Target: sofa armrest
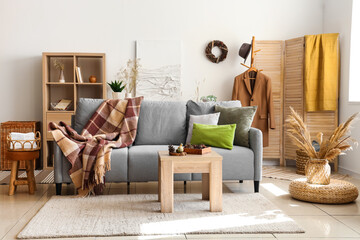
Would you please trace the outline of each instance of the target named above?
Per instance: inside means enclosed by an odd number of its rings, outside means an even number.
[[[63,163],[62,165],[63,154],[60,148],[56,143],[57,142],[53,141],[54,159],[54,179],[55,183],[62,183],[63,181],[63,177],[62,175],[63,171]]]
[[[250,128],[249,135],[249,141],[250,149],[252,149],[254,153],[254,180],[259,182],[262,178],[262,171],[263,151],[263,138],[261,130],[254,128]]]

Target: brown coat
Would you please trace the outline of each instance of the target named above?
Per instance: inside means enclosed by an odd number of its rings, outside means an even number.
[[[260,72],[257,73],[255,82],[254,87],[252,93],[251,85],[249,77],[249,72],[245,70],[245,72],[235,77],[233,89],[232,99],[241,101],[242,106],[258,106],[252,125],[252,127],[257,128],[261,130],[263,134],[263,146],[265,147],[269,145],[269,126],[271,129],[275,129],[275,120],[273,102],[272,92],[271,87],[271,79],[265,75]]]

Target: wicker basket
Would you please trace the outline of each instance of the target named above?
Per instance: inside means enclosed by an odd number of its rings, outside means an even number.
[[[298,174],[305,175],[305,168],[306,164],[309,160],[310,159],[309,157],[304,150],[300,149],[296,150],[296,169],[297,167],[296,173]]]
[[[11,137],[11,133],[8,134],[7,141],[6,140],[7,151],[12,152],[22,152],[35,151],[39,151],[41,148],[41,135],[39,131],[36,131],[35,135],[34,133],[34,139],[32,140],[13,140]]]
[[[311,184],[315,184],[328,185],[330,182],[331,168],[328,162],[328,160],[324,159],[310,159],[306,165],[305,169],[305,173],[307,180],[307,182]]]

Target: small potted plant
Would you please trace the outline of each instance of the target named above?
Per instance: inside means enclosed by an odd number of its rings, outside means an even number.
[[[216,102],[217,98],[216,96],[212,95],[207,95],[209,96],[204,96],[200,98],[200,101],[205,102]]]
[[[123,81],[119,81],[115,80],[107,84],[111,87],[111,88],[113,92],[112,91],[112,95],[113,99],[120,99],[120,93],[125,89],[126,85],[127,84],[123,84]]]
[[[54,61],[54,67],[58,70],[60,70],[59,81],[61,83],[65,83],[64,70],[64,65],[60,60],[59,62],[56,58]]]

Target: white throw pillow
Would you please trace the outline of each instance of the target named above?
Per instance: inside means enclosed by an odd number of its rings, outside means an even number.
[[[217,125],[219,120],[220,112],[217,112],[217,113],[201,115],[190,115],[189,122],[188,134],[187,136],[186,143],[190,143],[191,141],[193,128],[193,124],[195,123],[200,124],[213,125]]]

